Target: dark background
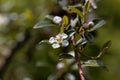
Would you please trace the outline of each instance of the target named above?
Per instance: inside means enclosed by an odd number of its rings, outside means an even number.
[[[37,45],[39,41],[45,39],[49,39],[49,37],[54,35],[58,32],[57,28],[54,27],[41,29],[33,29],[33,27],[39,20],[44,18],[44,16],[52,10],[57,9],[57,5],[55,5],[53,0],[0,0],[0,77],[1,77],[5,80],[54,80],[53,78],[57,77],[61,80],[66,79],[64,80],[69,80],[73,79],[67,79],[66,76],[68,77],[72,76],[74,79],[74,77],[78,80],[79,75],[78,74],[77,69],[73,70],[68,68],[67,64],[66,64],[64,69],[60,70],[56,70],[56,65],[60,62],[58,59],[58,54],[62,52],[62,50],[60,49],[54,49],[49,45],[45,44],[41,45]],[[97,31],[97,35],[95,39],[95,41],[88,50],[88,51],[92,52],[92,56],[95,53],[99,51],[99,50],[106,41],[110,40],[112,41],[112,45],[110,48],[101,58],[105,63],[109,70],[110,71],[105,71],[101,68],[88,68],[86,76],[87,76],[92,80],[119,80],[120,78],[120,69],[119,71],[120,65],[120,41],[119,43],[120,37],[120,0],[99,0],[98,5],[98,9],[96,10],[95,11],[97,15],[106,20],[106,24],[101,28]]]

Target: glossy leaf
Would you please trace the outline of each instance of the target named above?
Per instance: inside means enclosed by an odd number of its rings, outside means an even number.
[[[86,44],[87,42],[88,41],[82,38],[81,38],[76,42],[76,46],[81,46]]]
[[[90,32],[95,30],[103,26],[106,22],[103,20],[99,21],[96,25],[95,23],[95,27],[94,25],[93,28],[90,29]]]
[[[85,33],[85,39],[89,42],[93,42],[94,38],[92,34],[90,33]]]
[[[76,33],[74,29],[71,29],[66,32],[67,34],[67,36],[68,34],[70,38],[72,36]]]
[[[52,22],[46,19],[42,20],[39,22],[33,27],[34,29],[47,27],[53,26],[57,26],[54,24],[52,24]]]
[[[83,66],[96,67],[105,67],[105,65],[103,61],[99,60],[87,60],[89,61],[82,62],[82,66]]]

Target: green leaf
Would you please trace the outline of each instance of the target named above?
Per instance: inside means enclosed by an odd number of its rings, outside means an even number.
[[[85,39],[89,42],[93,42],[94,38],[94,36],[90,33],[85,33]]]
[[[71,29],[66,32],[69,37],[69,38],[75,34],[77,32],[73,29]]]
[[[88,41],[82,38],[81,38],[76,42],[76,46],[82,46],[86,44],[87,42]]]
[[[68,6],[68,12],[73,13],[74,13],[78,14],[81,18],[82,19],[82,23],[84,23],[84,18],[83,14],[80,10],[73,6]]]
[[[48,43],[49,45],[49,40],[43,40],[39,42],[39,44]]]
[[[82,66],[85,67],[83,66],[95,67],[105,67],[105,65],[103,61],[99,60],[87,60],[89,61],[82,62]]]
[[[90,32],[95,30],[101,27],[106,23],[105,20],[103,20],[99,21],[96,25],[95,23],[95,26],[92,26],[94,27],[89,30]]]
[[[68,2],[68,0],[57,0],[58,3],[62,8],[67,6]]]
[[[52,15],[46,15],[45,18],[50,20],[53,21],[54,16]]]
[[[79,3],[71,6],[76,7],[81,7],[81,9],[83,5]]]
[[[84,14],[85,16],[88,12],[90,7],[90,1],[89,0],[85,3],[84,10]]]
[[[46,19],[45,19],[43,20],[42,20],[39,22],[33,27],[34,29],[47,27],[53,26],[57,26],[50,21]]]
[[[73,56],[69,54],[65,53],[63,53],[59,55],[59,60],[64,59],[69,59],[73,58]]]

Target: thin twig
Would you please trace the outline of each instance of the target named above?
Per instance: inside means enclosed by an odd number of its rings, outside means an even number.
[[[79,50],[78,49],[79,54],[84,57],[88,59],[99,59],[100,57],[98,53],[98,56],[94,57],[93,56],[89,56],[85,54]]]
[[[81,65],[80,60],[78,56],[78,48],[75,46],[76,44],[75,36],[73,35],[71,38],[73,44],[75,55],[75,59],[78,66],[78,70],[80,75],[81,80],[85,80],[85,75],[84,77],[83,71]]]
[[[97,56],[94,57],[92,56],[87,55],[82,52],[82,50],[78,49],[80,55],[86,58],[91,59],[98,59],[102,56],[104,52],[106,52],[111,45],[112,42],[110,41],[111,40],[107,41],[104,45],[102,49]]]

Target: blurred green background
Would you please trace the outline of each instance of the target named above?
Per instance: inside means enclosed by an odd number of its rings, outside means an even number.
[[[49,45],[45,44],[41,45],[38,45],[38,42],[43,39],[49,39],[50,36],[54,35],[58,32],[57,28],[54,27],[41,29],[33,29],[33,27],[39,20],[44,18],[44,16],[52,10],[57,8],[57,4],[56,6],[54,0],[0,0],[0,75],[1,79],[0,80],[57,80],[55,79],[62,80],[79,80],[79,75],[77,71],[77,69],[73,69],[69,68],[72,67],[66,63],[68,62],[66,61],[63,60],[61,63],[58,58],[58,54],[62,52],[66,50],[62,49],[54,49]],[[99,0],[98,5],[98,9],[96,10],[95,11],[97,15],[105,19],[107,23],[101,28],[97,31],[97,36],[94,43],[91,46],[93,47],[89,48],[92,52],[98,52],[100,48],[107,40],[111,40],[112,41],[112,45],[108,51],[102,56],[101,60],[103,60],[108,68],[110,70],[108,71],[104,71],[103,69],[99,68],[87,68],[86,75],[86,77],[87,75],[89,80],[119,80],[120,78],[120,69],[119,71],[120,65],[120,41],[119,43],[120,37],[120,6],[120,0]]]

